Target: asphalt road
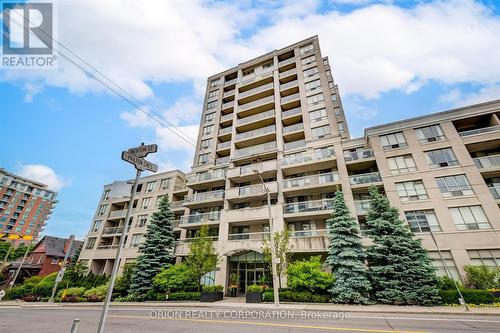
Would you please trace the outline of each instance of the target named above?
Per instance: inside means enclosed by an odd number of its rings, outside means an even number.
[[[358,312],[346,313],[291,310],[281,311],[249,309],[213,308],[181,308],[170,305],[164,307],[156,308],[136,306],[115,308],[110,309],[105,332],[117,332],[121,333],[136,332],[146,333],[153,332],[194,332],[211,333],[228,332],[249,333],[262,332],[269,333],[286,332],[290,333],[301,332],[365,332],[370,333],[403,332],[407,333],[426,332],[500,332],[500,318],[493,316],[467,315],[426,315],[362,313]],[[57,333],[69,332],[74,318],[81,318],[77,333],[96,332],[101,307],[97,306],[31,307],[17,307],[9,306],[0,308],[0,333],[23,332]]]

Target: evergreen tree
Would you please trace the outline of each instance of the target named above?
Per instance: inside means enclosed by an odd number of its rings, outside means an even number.
[[[144,241],[139,247],[139,255],[136,261],[136,267],[132,275],[130,289],[130,293],[143,297],[149,291],[153,289],[153,279],[160,270],[166,265],[172,261],[175,243],[172,224],[171,223],[174,215],[170,210],[170,206],[167,196],[164,196],[159,203],[158,210],[152,214],[151,220],[144,235]]]
[[[365,265],[365,254],[361,239],[358,225],[355,219],[351,216],[350,212],[345,203],[342,191],[336,191],[333,203],[333,212],[331,217],[327,221],[329,245],[329,249],[326,263],[331,266],[332,272],[336,279],[334,284],[330,291],[333,301],[339,303],[350,303],[365,304],[369,303],[369,295],[371,288]]]
[[[407,304],[432,305],[438,303],[440,299],[437,288],[437,278],[430,259],[420,240],[415,238],[408,226],[399,217],[397,209],[391,207],[388,199],[380,194],[375,186],[369,190],[371,200],[367,220],[369,231],[369,236],[373,241],[373,245],[368,247],[367,252],[370,276],[372,283],[374,299],[379,303],[390,304]]]

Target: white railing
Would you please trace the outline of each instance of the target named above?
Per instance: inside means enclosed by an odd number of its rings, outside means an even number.
[[[253,146],[235,150],[235,156],[238,157],[246,156],[261,153],[272,150],[276,149],[276,142],[275,141]]]
[[[263,184],[253,184],[255,185],[251,185],[240,187],[239,188],[239,195],[242,196],[254,194],[264,193],[265,192],[265,188]]]
[[[284,143],[283,147],[285,151],[297,149],[304,148],[306,145],[305,140],[300,140],[291,142],[287,143]]]
[[[274,110],[270,110],[268,111],[262,112],[251,116],[238,119],[237,124],[238,126],[250,123],[256,121],[266,118],[274,116],[275,114]]]
[[[306,176],[303,177],[291,178],[283,180],[283,189],[291,188],[307,186],[312,185],[316,185],[330,183],[339,181],[339,172],[328,172],[330,173],[325,173]]]
[[[496,154],[498,155],[493,155],[475,158],[473,158],[473,160],[477,168],[489,168],[493,167],[500,166],[500,154]]]
[[[236,134],[235,139],[239,140],[256,137],[262,135],[272,133],[276,131],[276,127],[275,125],[271,125],[265,127],[245,132]]]
[[[344,151],[344,157],[345,161],[351,161],[369,158],[374,157],[373,150],[371,149],[365,149],[361,150],[357,150],[353,152],[349,151]]]
[[[228,236],[228,240],[233,241],[240,241],[255,240],[260,241],[264,239],[265,237],[269,237],[269,232],[252,232],[250,233],[241,233],[229,234]]]
[[[255,88],[239,93],[238,97],[239,99],[250,96],[254,94],[268,90],[273,88],[273,82],[271,82]]]
[[[491,132],[500,130],[500,125],[494,125],[496,126],[492,126],[481,128],[475,129],[459,132],[459,136],[461,136],[461,137],[474,135]]]
[[[281,102],[282,104],[298,99],[300,99],[300,94],[298,93],[297,93],[281,98]]]
[[[298,123],[296,124],[284,127],[283,128],[283,132],[284,134],[293,132],[298,131],[300,131],[304,129],[304,124],[302,123]]]
[[[284,111],[282,111],[282,118],[290,117],[293,116],[298,115],[302,113],[302,111],[300,107],[298,107],[296,108]]]
[[[268,96],[252,102],[238,106],[240,111],[248,110],[255,107],[263,105],[269,103],[274,102],[274,95],[270,96]]]
[[[365,200],[354,200],[356,212],[359,214],[366,214],[369,210],[371,206],[370,204],[370,200],[369,199]]]
[[[218,222],[220,219],[220,211],[212,211],[214,212],[202,213],[198,213],[189,215],[185,215],[181,217],[180,222],[180,224],[204,223],[207,222]]]
[[[192,175],[187,178],[187,182],[189,183],[200,182],[209,180],[214,179],[225,178],[227,169],[225,168],[215,170],[211,171],[197,174],[196,175]]]
[[[283,204],[283,213],[286,214],[301,213],[305,212],[326,211],[333,209],[333,199],[320,199],[322,200],[317,200],[300,202],[287,204]]]
[[[382,180],[379,172],[372,172],[374,173],[369,173],[354,175],[349,176],[349,180],[351,185],[365,184],[368,183],[379,182]]]
[[[194,194],[190,196],[186,196],[185,198],[185,202],[192,202],[209,200],[216,199],[222,199],[224,196],[224,190],[214,190],[216,191],[203,192],[199,192]]]
[[[321,160],[330,158],[335,156],[334,150],[335,149],[331,148],[327,150],[319,152],[309,153],[299,153],[290,155],[286,155],[283,157],[282,164],[284,166],[296,164],[303,163],[316,160]]]

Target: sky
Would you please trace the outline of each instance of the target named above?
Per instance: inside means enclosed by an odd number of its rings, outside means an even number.
[[[46,184],[58,193],[58,202],[45,230],[45,234],[64,237],[74,233],[81,240],[87,233],[105,184],[134,177],[134,168],[120,159],[121,151],[145,142],[159,144],[159,152],[150,158],[164,171],[176,168],[189,173],[194,147],[172,133],[167,127],[174,125],[189,139],[196,140],[207,77],[264,53],[318,34],[323,56],[329,56],[334,81],[338,84],[352,137],[360,137],[366,127],[500,98],[500,0],[416,1],[327,0],[225,1],[173,0],[169,1],[64,0],[56,2],[54,19],[56,40],[109,78],[137,101],[134,105],[124,100],[61,57],[55,70],[0,70],[0,167]],[[144,115],[153,109],[172,125],[163,126]]]

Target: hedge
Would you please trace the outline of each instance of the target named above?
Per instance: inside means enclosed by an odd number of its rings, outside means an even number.
[[[461,292],[464,298],[466,303],[471,304],[491,304],[497,301],[495,296],[491,292],[487,290],[482,290],[463,289]],[[459,296],[458,292],[455,290],[440,290],[440,295],[442,299],[443,304],[459,304],[458,300]]]
[[[211,293],[222,292],[223,290],[223,286],[221,285],[206,285],[202,287],[202,291],[207,293]]]
[[[284,290],[279,292],[280,300],[287,302],[294,302],[317,303],[329,303],[331,296],[326,294],[320,294],[314,293],[307,291],[300,291]],[[263,300],[271,302],[274,301],[273,291],[266,290],[263,294]]]
[[[168,300],[183,300],[198,301],[200,298],[200,292],[176,292],[168,294]]]

